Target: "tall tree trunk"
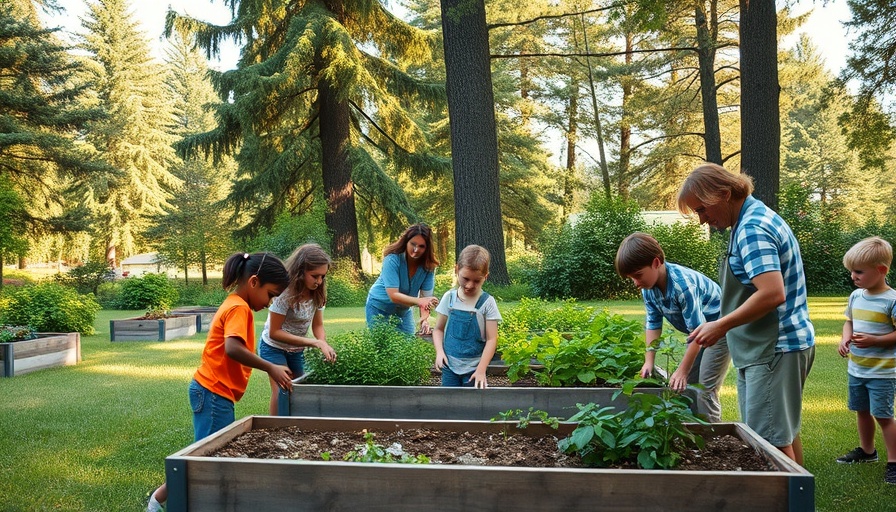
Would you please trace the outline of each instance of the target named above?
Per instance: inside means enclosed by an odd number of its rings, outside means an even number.
[[[590,57],[585,57],[591,98],[594,116],[594,122],[599,154],[599,162],[605,191],[605,195],[608,199],[612,197],[612,190],[606,157],[601,124],[593,75]],[[590,50],[587,35],[587,29],[584,19],[584,15],[581,15],[581,23],[583,31],[583,39],[586,53],[590,53]]]
[[[777,64],[776,12],[774,0],[740,0],[741,131],[741,171],[753,177],[756,197],[773,209],[777,209],[780,171],[780,138],[779,87]]]
[[[718,113],[716,84],[714,72],[718,25],[716,4],[716,0],[709,0],[710,13],[708,18],[704,0],[697,0],[695,7],[695,19],[697,34],[698,57],[704,126],[704,134],[706,161],[722,165],[719,115]]]
[[[520,82],[520,96],[522,101],[520,103],[520,112],[522,127],[528,134],[532,110],[532,106],[530,100],[531,79],[529,77],[529,59],[523,58],[518,59],[519,64]],[[521,53],[528,53],[528,45],[524,42],[521,49]]]
[[[106,245],[105,254],[105,259],[113,269],[117,266],[116,246],[109,240]]]
[[[620,121],[620,135],[619,166],[617,180],[617,191],[621,197],[627,198],[629,186],[628,177],[630,173],[631,138],[631,127],[628,113],[630,100],[633,93],[633,78],[630,72],[633,58],[633,34],[626,30],[625,39],[625,53],[624,57],[626,74],[620,77],[621,81],[622,95],[621,103],[622,107],[622,115]]]
[[[489,250],[492,259],[489,280],[497,284],[510,284],[506,266],[499,186],[498,149],[489,50],[488,34],[485,15],[484,0],[441,0],[441,7],[446,73],[446,87],[451,135],[454,182],[456,245],[457,255],[468,244],[479,244]]]
[[[204,249],[200,251],[200,255],[202,278],[202,283],[204,286],[208,284],[207,263],[207,254]]]
[[[566,150],[567,156],[563,187],[562,219],[566,220],[572,212],[574,197],[574,187],[576,172],[577,117],[578,113],[578,84],[574,82],[570,87],[568,114],[569,120],[566,141]]]
[[[350,107],[347,101],[338,98],[336,89],[332,87],[327,79],[321,79],[318,88],[318,100],[320,104],[320,132],[322,155],[322,169],[324,192],[327,203],[325,223],[334,235],[333,250],[335,258],[349,258],[359,271],[361,267],[360,251],[352,175],[352,169],[348,156],[348,147],[350,139]]]
[[[188,258],[187,250],[183,250],[183,258],[184,262],[183,267],[185,276],[185,285],[189,285],[188,274],[189,256]]]

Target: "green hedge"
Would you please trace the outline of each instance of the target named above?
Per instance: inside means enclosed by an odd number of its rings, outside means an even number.
[[[101,307],[91,294],[82,295],[72,288],[52,282],[45,282],[36,285],[19,288],[7,293],[0,302],[0,324],[9,325],[26,325],[38,332],[79,332],[86,335],[94,333],[93,323]]]

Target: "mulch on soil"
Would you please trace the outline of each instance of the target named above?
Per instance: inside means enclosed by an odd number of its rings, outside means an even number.
[[[579,457],[562,454],[557,447],[558,438],[553,436],[529,436],[511,431],[506,434],[459,432],[429,429],[407,429],[394,432],[373,431],[375,444],[411,455],[427,455],[433,464],[459,464],[474,465],[585,468]],[[271,459],[323,460],[321,454],[329,451],[331,461],[341,461],[346,454],[364,444],[364,433],[360,431],[324,431],[304,430],[296,427],[251,430],[238,436],[211,455],[217,457]],[[748,471],[776,471],[775,467],[759,453],[736,437],[727,435],[719,437],[707,437],[704,450],[686,450],[678,470]],[[635,465],[619,465],[620,469],[636,469]]]

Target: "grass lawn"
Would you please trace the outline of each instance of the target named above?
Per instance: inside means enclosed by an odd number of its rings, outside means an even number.
[[[139,511],[144,506],[146,494],[164,479],[164,457],[192,443],[192,419],[187,400],[187,385],[198,364],[205,334],[169,342],[109,342],[109,320],[135,316],[133,311],[102,311],[96,320],[97,335],[82,337],[82,362],[76,366],[52,369],[0,380],[0,469],[0,511]],[[838,465],[833,459],[857,445],[854,414],[846,410],[846,362],[835,353],[841,330],[845,298],[812,298],[809,307],[819,337],[815,365],[809,377],[804,403],[803,438],[807,469],[816,476],[816,501],[819,511],[893,511],[896,488],[882,483],[884,462],[854,466]],[[267,413],[270,389],[264,372],[254,371],[245,397],[236,406],[236,417]],[[327,308],[324,323],[328,334],[363,327],[364,308]],[[722,395],[724,420],[738,420],[733,376],[730,372]],[[634,318],[643,319],[642,306],[638,301],[589,303]],[[267,311],[256,314],[257,333],[261,331]],[[878,433],[877,447],[883,455],[883,444]]]

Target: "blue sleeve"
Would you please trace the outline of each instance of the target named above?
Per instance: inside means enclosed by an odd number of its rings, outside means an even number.
[[[687,329],[686,334],[693,332],[698,326],[706,322],[702,307],[702,301],[694,295],[694,290],[699,290],[695,283],[689,283],[689,286],[684,286],[678,298],[684,323]]]
[[[663,316],[661,311],[652,300],[650,300],[646,290],[642,290],[642,297],[644,301],[646,314],[645,329],[648,330],[661,330],[663,325]]]
[[[424,280],[421,286],[421,291],[430,292],[434,291],[434,271],[427,271],[425,275]]]
[[[399,278],[400,265],[399,256],[394,254],[389,254],[384,259],[380,278],[385,289],[386,288],[399,288],[400,284],[400,276]]]

